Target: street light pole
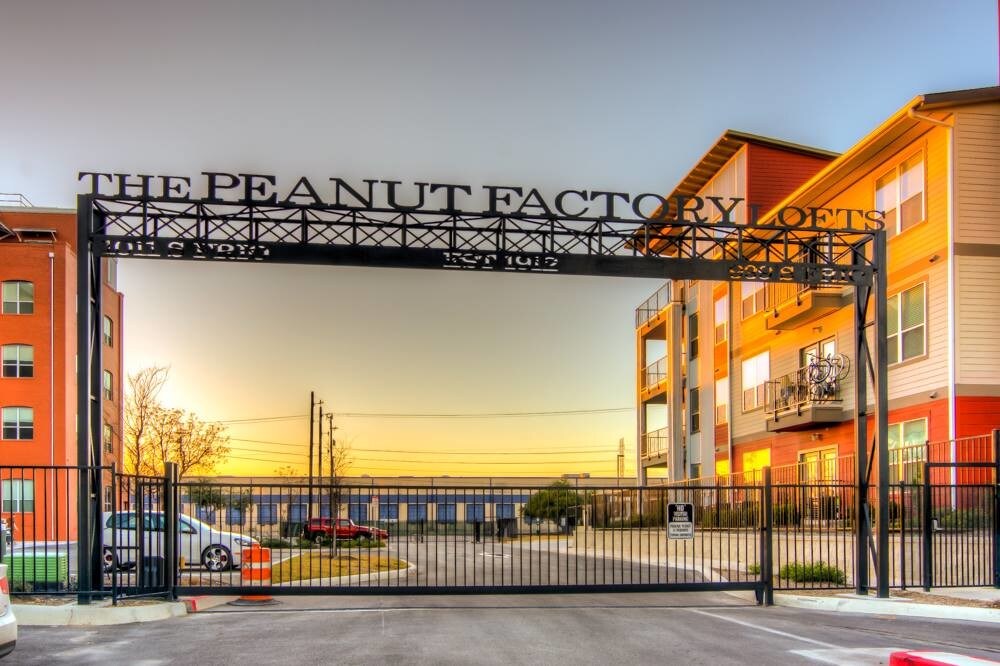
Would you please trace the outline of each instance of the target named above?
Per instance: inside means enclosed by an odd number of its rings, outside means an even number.
[[[311,522],[312,516],[313,490],[313,468],[314,438],[314,426],[315,398],[314,391],[310,391],[310,401],[309,420],[310,424],[309,431],[309,445],[308,494],[307,517]]]

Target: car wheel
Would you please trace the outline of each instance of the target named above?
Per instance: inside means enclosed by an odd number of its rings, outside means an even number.
[[[214,572],[221,571],[225,571],[233,567],[232,558],[229,549],[221,545],[212,545],[205,549],[202,555],[202,564],[207,569]]]
[[[113,552],[110,548],[103,548],[103,573],[108,574],[118,567],[117,559]]]
[[[329,541],[329,537],[322,533],[317,533],[314,537],[314,541],[317,546],[322,546],[326,545]]]

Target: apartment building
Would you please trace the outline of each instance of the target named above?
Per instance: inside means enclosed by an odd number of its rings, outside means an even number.
[[[674,480],[712,475],[717,468],[725,473],[730,451],[729,415],[730,369],[729,358],[731,288],[728,283],[692,282],[668,282],[636,309],[638,385],[638,452],[637,467],[644,481],[648,472]],[[680,196],[715,197],[741,199],[730,216],[738,223],[746,223],[749,203],[759,210],[769,210],[836,157],[836,153],[736,131],[724,132],[666,198],[671,201]],[[722,218],[718,211],[710,223]],[[735,295],[739,306],[739,284]]]
[[[77,256],[76,211],[25,206],[0,207],[0,288],[3,297],[0,312],[0,352],[3,366],[0,375],[0,411],[3,420],[0,435],[0,467],[77,466],[76,417],[76,264]],[[75,529],[75,523],[55,525],[76,510],[56,502],[75,502],[75,494],[69,491],[72,472],[7,471],[0,487],[0,514],[15,524],[15,536],[22,538],[64,538]],[[99,443],[103,465],[121,464],[123,387],[122,323],[123,295],[116,290],[116,260],[102,260],[104,317],[102,338],[104,366],[103,387],[103,439]],[[109,478],[105,480],[101,496],[109,509],[112,495]]]
[[[761,221],[766,224],[782,207],[884,210],[888,239],[888,288],[889,443],[894,481],[917,472],[929,441],[948,441],[981,435],[1000,425],[1000,221],[1000,87],[921,95],[906,104],[850,149],[812,174],[803,174],[780,201],[767,201]],[[854,453],[854,384],[859,374],[851,352],[855,343],[851,288],[747,283],[689,283],[668,285],[637,311],[640,470],[665,467],[671,480],[754,471],[766,465],[798,465],[809,476],[837,474],[835,461]],[[700,162],[681,184],[693,179],[702,195],[710,194],[709,184],[735,165],[730,160],[706,171]],[[756,202],[752,176],[744,189],[731,194]],[[966,455],[959,440],[946,455],[958,461]],[[663,350],[660,373],[649,350]]]

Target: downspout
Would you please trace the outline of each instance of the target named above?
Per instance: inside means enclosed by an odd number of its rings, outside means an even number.
[[[733,378],[733,365],[732,360],[734,331],[732,314],[734,309],[733,298],[733,282],[727,284],[728,291],[727,302],[727,351],[726,355],[728,396],[727,397],[727,442],[728,474],[732,475],[734,471],[734,460],[733,431],[734,427],[733,418],[734,413],[733,404],[734,385]]]
[[[50,466],[55,468],[55,372],[54,368],[55,360],[54,335],[54,263],[55,253],[50,251],[48,255],[49,261],[49,283],[50,287],[49,302],[49,326],[50,330],[49,351],[50,381],[50,401],[49,405],[50,417]],[[56,540],[54,521],[49,520],[50,540]],[[56,506],[53,494],[50,506]],[[56,482],[50,490],[54,495]]]
[[[907,117],[947,129],[947,165],[948,173],[946,195],[948,199],[946,248],[947,254],[947,312],[948,328],[947,332],[948,378],[948,413],[950,449],[951,460],[955,462],[957,453],[956,446],[957,431],[956,420],[956,326],[954,228],[955,210],[954,181],[955,177],[954,160],[954,120],[944,121],[916,112],[916,107],[912,107],[907,110]],[[957,483],[957,468],[952,465],[950,482],[954,489]]]

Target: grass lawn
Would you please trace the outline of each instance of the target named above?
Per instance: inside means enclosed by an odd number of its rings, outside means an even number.
[[[406,562],[398,559],[376,553],[362,552],[341,553],[339,557],[333,558],[330,551],[304,552],[272,567],[272,580],[274,584],[298,580],[319,579],[361,574],[376,573],[407,568]]]

